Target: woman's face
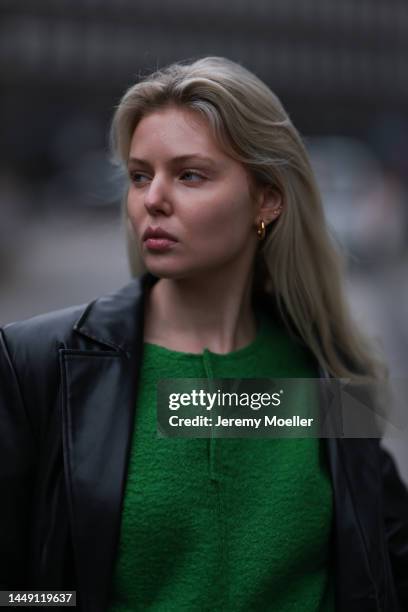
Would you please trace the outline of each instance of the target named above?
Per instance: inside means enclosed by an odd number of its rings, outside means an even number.
[[[241,268],[244,261],[253,261],[257,243],[255,203],[252,201],[248,176],[244,166],[224,153],[215,140],[205,119],[190,109],[168,107],[145,116],[139,123],[132,137],[129,156],[129,168],[130,184],[127,203],[129,219],[146,268],[158,277],[179,279],[222,268],[227,272]],[[172,235],[174,240],[155,238],[145,239],[145,233],[149,228],[162,230]]]

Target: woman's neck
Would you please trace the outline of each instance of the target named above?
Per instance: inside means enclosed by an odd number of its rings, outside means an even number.
[[[170,349],[185,352],[200,353],[206,348],[215,353],[223,354],[243,348],[252,342],[256,336],[256,322],[252,307],[252,277],[240,281],[220,275],[212,274],[205,278],[185,279],[159,279],[152,288],[146,301],[144,337],[145,341],[160,345]]]

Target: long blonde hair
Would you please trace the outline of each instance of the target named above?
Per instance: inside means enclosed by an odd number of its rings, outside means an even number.
[[[283,210],[278,220],[268,226],[266,237],[257,255],[258,282],[264,291],[272,297],[290,333],[295,332],[314,354],[318,361],[332,376],[364,381],[386,378],[386,368],[374,349],[374,344],[357,327],[350,314],[343,285],[345,260],[326,223],[318,188],[305,146],[278,98],[260,79],[240,65],[222,57],[207,57],[190,63],[176,63],[155,72],[130,88],[119,103],[112,122],[111,144],[116,160],[126,165],[134,129],[143,116],[168,105],[187,107],[201,113],[208,121],[218,141],[233,158],[243,163],[258,184],[270,185],[279,190],[283,199]],[[136,245],[132,243],[132,234],[128,230],[128,252],[133,275],[143,271],[143,264],[138,260]]]

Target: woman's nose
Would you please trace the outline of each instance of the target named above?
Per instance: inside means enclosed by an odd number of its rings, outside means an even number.
[[[152,215],[160,213],[166,214],[170,214],[172,208],[170,191],[166,182],[158,177],[154,177],[145,191],[145,198],[144,202],[146,210]]]

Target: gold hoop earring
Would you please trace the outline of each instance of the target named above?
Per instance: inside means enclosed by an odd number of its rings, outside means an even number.
[[[263,240],[265,237],[266,232],[265,225],[265,224],[262,218],[261,218],[257,226],[257,235],[259,240]]]

